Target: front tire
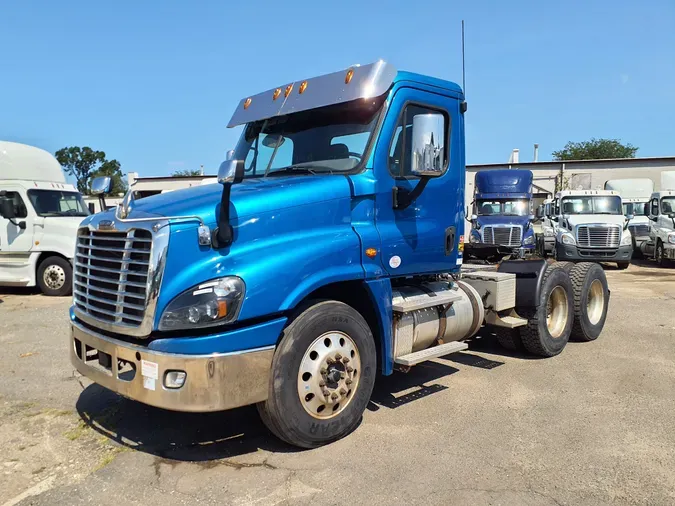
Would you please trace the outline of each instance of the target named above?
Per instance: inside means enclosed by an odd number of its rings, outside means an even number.
[[[662,241],[658,240],[655,250],[654,257],[657,264],[661,267],[667,267],[667,261],[665,257],[665,249]]]
[[[544,357],[551,357],[560,353],[564,348],[569,340],[573,322],[573,290],[569,275],[564,268],[557,267],[553,264],[547,268],[543,276],[538,304],[534,310],[522,311],[522,316],[528,319],[528,324],[520,328],[520,336],[526,350],[533,354]]]
[[[373,390],[376,373],[376,349],[371,330],[362,316],[354,309],[346,304],[336,301],[322,301],[313,304],[296,316],[284,331],[283,336],[275,352],[270,379],[268,399],[258,404],[258,409],[264,423],[276,436],[292,445],[305,448],[314,448],[342,438],[354,430],[360,422]]]
[[[72,286],[72,265],[66,260],[57,256],[50,256],[43,260],[40,264],[37,271],[37,282],[40,289],[46,296],[66,296],[71,294]]]
[[[574,318],[572,336],[579,341],[591,341],[597,339],[604,326],[607,314],[609,302],[609,291],[605,273],[599,264],[587,262],[577,264],[571,269],[570,274],[574,292]]]

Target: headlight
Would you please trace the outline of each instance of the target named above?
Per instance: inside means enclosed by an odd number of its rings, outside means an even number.
[[[535,240],[535,236],[534,235],[530,235],[523,240],[523,244],[528,245],[534,244]]]
[[[545,227],[547,228],[543,228],[543,232],[545,237],[551,237],[555,236],[555,233],[553,229],[551,228]]]
[[[232,322],[238,317],[245,291],[245,286],[243,280],[237,277],[232,276],[217,279],[200,284],[184,292],[172,300],[162,314],[159,325],[159,330],[164,331],[207,327]]]
[[[630,233],[625,235],[622,237],[620,245],[623,246],[628,245],[632,245],[632,236]]]
[[[668,234],[668,242],[672,244],[675,244],[675,233],[672,233]]]
[[[574,238],[571,234],[567,233],[563,233],[565,234],[562,234],[561,239],[563,244],[573,245],[577,244]]]
[[[469,239],[470,243],[474,244],[480,242],[480,238],[475,234],[471,233]]]

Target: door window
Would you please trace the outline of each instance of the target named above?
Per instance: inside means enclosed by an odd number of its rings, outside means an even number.
[[[8,199],[13,202],[16,216],[17,219],[23,218],[27,218],[27,209],[25,204],[21,196],[18,192],[7,191],[4,198]]]
[[[445,121],[444,128],[445,148],[444,159],[446,162],[444,173],[448,166],[449,124],[448,114],[443,111],[415,104],[410,104],[405,107],[400,120],[394,132],[389,153],[389,168],[391,175],[397,178],[402,177],[412,177],[411,166],[412,138],[412,132],[413,118],[418,115],[423,114],[443,114]]]

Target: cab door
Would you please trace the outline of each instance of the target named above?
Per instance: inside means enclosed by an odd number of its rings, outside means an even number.
[[[464,228],[464,199],[465,167],[463,133],[463,116],[460,112],[460,95],[442,94],[444,90],[415,84],[414,88],[400,82],[392,92],[391,103],[384,121],[376,148],[374,168],[377,180],[376,207],[376,224],[381,240],[381,259],[384,270],[391,276],[402,276],[432,272],[445,272],[457,270],[462,260],[459,244]],[[415,116],[440,113],[444,120],[443,143],[444,162],[442,175],[425,180],[412,174],[412,128]],[[426,185],[420,195],[407,207],[395,207],[395,200],[411,192],[420,184]]]
[[[11,252],[16,254],[24,253],[28,254],[33,247],[33,237],[32,214],[27,205],[25,192],[19,187],[8,186],[3,190],[6,190],[5,197],[13,202],[16,217],[12,220],[0,217],[0,252],[5,253]],[[24,223],[25,227],[20,226]]]

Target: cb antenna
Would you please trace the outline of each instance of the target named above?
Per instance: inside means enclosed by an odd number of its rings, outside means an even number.
[[[461,41],[462,59],[462,87],[465,97],[466,97],[465,73],[465,45],[464,24],[464,20],[462,20],[461,25],[461,37],[462,43]]]

